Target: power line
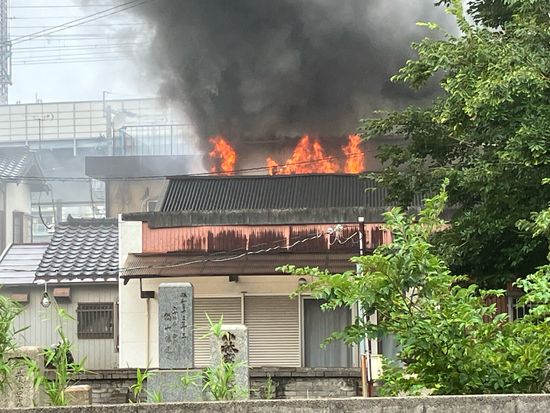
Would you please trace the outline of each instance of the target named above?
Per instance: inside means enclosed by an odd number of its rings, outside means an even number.
[[[155,0],[131,0],[131,1],[96,12],[84,17],[70,21],[65,23],[32,33],[18,37],[12,40],[13,45],[39,37],[75,27],[113,15],[136,7]]]
[[[118,273],[131,271],[153,269],[162,269],[177,268],[197,264],[212,262],[226,262],[244,258],[245,256],[262,254],[280,250],[289,250],[300,244],[315,240],[327,235],[331,236],[332,232],[325,231],[298,240],[287,246],[283,245],[278,245],[258,250],[250,251],[246,251],[240,254],[229,257],[217,258],[209,258],[235,252],[237,249],[223,251],[210,254],[203,254],[197,259],[174,264],[158,265],[137,266],[133,267],[121,267],[114,269],[109,270]],[[18,268],[0,268],[0,272],[34,272],[31,270],[26,270]],[[358,235],[358,231],[353,233],[343,241],[339,240],[340,246],[349,242]],[[272,245],[279,242],[286,241],[286,238],[272,242]],[[252,246],[255,247],[264,244],[263,243]],[[40,275],[37,280],[41,280]]]
[[[37,65],[60,64],[86,63],[110,62],[121,61],[125,61],[132,60],[128,57],[112,57],[114,58],[98,59],[88,59],[62,60],[40,61],[35,62],[31,61],[25,61],[12,63],[13,66],[26,66]]]
[[[88,182],[89,177],[40,177],[36,176],[26,177],[16,177],[8,175],[0,175],[0,179],[15,180],[27,180],[50,181],[73,182]],[[270,166],[262,166],[259,167],[236,169],[229,171],[197,173],[178,175],[182,177],[209,176],[226,176],[229,174],[237,174],[246,172],[263,171],[268,171],[274,168]],[[321,158],[314,160],[291,163],[277,165],[278,168],[286,168],[286,167],[324,162],[337,159],[347,159],[360,156],[371,151],[363,151],[346,155]],[[129,177],[112,177],[97,179],[102,181],[125,180],[166,179],[167,175],[149,175],[151,176]],[[280,174],[279,176],[284,176],[284,174]]]
[[[111,4],[106,3],[108,4],[85,5],[28,5],[14,6],[10,5],[10,9],[29,9],[38,8],[42,9],[59,8],[91,8],[108,7],[113,5]]]

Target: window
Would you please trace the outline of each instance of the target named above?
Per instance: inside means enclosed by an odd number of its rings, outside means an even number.
[[[351,313],[349,309],[340,307],[331,311],[324,311],[320,308],[324,301],[308,298],[304,298],[303,303],[304,317],[303,321],[304,329],[304,361],[306,367],[352,367],[352,354],[351,347],[340,341],[335,341],[330,343],[325,346],[321,346],[325,339],[330,336],[333,332],[341,330],[351,324]]]
[[[5,211],[1,210],[0,211],[0,256],[4,250],[5,246],[5,219]]]
[[[509,313],[511,320],[515,320],[523,318],[524,316],[528,314],[531,308],[530,304],[524,305],[520,305],[519,302],[521,295],[513,294],[508,297]]]
[[[15,244],[30,243],[32,240],[32,216],[26,214],[22,212],[15,211],[13,214],[13,243]]]
[[[78,333],[78,338],[83,339],[110,339],[114,338],[114,303],[79,303],[77,309]]]
[[[156,211],[158,202],[157,200],[148,200],[147,203],[146,208],[146,212],[152,212]]]

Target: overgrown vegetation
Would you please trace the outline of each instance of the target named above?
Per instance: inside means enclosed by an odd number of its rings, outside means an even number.
[[[42,387],[53,406],[62,406],[67,405],[66,391],[69,386],[76,383],[78,375],[86,371],[84,367],[84,360],[80,361],[75,361],[72,355],[73,345],[64,332],[62,325],[63,320],[75,320],[64,309],[58,309],[58,314],[60,321],[56,328],[59,339],[58,345],[52,347],[46,348],[43,353],[46,366],[53,367],[53,377],[38,366],[34,360],[27,360],[28,369],[34,380],[35,386]]]
[[[382,114],[380,118],[361,121],[361,132],[367,140],[382,135],[394,137],[397,144],[382,146],[379,157],[384,163],[384,172],[373,176],[389,189],[391,197],[402,205],[408,205],[417,193],[435,193],[443,177],[449,178],[449,204],[458,207],[452,226],[439,233],[434,245],[455,273],[466,273],[485,285],[500,287],[519,276],[525,276],[544,263],[548,242],[543,238],[532,238],[516,228],[516,221],[528,218],[530,213],[544,208],[550,199],[550,187],[541,185],[541,179],[550,175],[550,2],[546,0],[441,0],[456,17],[461,34],[446,33],[436,24],[429,23],[424,26],[441,34],[412,45],[418,57],[410,60],[392,80],[419,89],[434,77],[441,85],[442,95],[427,107],[409,107],[404,110]],[[463,4],[467,7],[471,19],[464,15]]]
[[[219,401],[226,400],[232,400],[242,398],[247,395],[247,390],[240,387],[236,382],[236,373],[239,368],[243,366],[243,363],[230,360],[224,360],[223,355],[218,364],[206,367],[202,373],[192,374],[187,374],[181,378],[181,382],[184,387],[195,386],[202,382],[202,390],[207,399],[211,399]],[[221,342],[227,336],[228,332],[223,331],[222,327],[223,323],[223,316],[216,322],[212,321],[210,317],[206,314],[209,324],[209,332],[203,337],[214,337]]]
[[[387,229],[393,233],[393,243],[379,247],[370,255],[352,258],[363,270],[359,273],[352,272],[334,274],[314,268],[282,267],[284,272],[300,275],[314,275],[314,281],[302,287],[299,292],[309,291],[315,298],[326,300],[325,309],[360,306],[366,316],[340,332],[335,332],[330,339],[341,339],[348,343],[357,343],[365,337],[378,338],[393,334],[400,348],[396,362],[385,361],[380,393],[384,395],[415,394],[425,391],[441,394],[523,393],[542,391],[549,384],[550,347],[550,266],[545,266],[517,283],[526,293],[519,304],[529,304],[532,310],[524,318],[510,322],[507,314],[496,314],[495,305],[487,305],[484,298],[490,295],[503,295],[503,290],[481,290],[466,277],[453,275],[444,261],[434,253],[434,248],[430,241],[432,234],[445,228],[445,224],[439,217],[447,200],[447,194],[444,187],[438,195],[425,201],[425,208],[415,217],[395,208],[384,214]],[[521,225],[536,229],[538,234],[549,232],[550,212],[546,211],[536,215],[534,223]],[[378,324],[371,324],[367,317],[376,312],[378,316]]]
[[[0,295],[0,392],[10,383],[6,382],[9,378],[11,372],[15,366],[15,361],[7,356],[17,347],[14,338],[18,331],[15,330],[13,325],[15,318],[19,315],[22,310],[20,305],[4,295]]]
[[[130,386],[130,391],[131,389],[133,395],[133,399],[132,403],[140,404],[144,393],[149,398],[154,401],[159,400],[158,403],[162,398],[161,393],[152,392],[148,392],[145,388],[145,383],[148,379],[154,375],[148,368],[144,370],[137,368],[136,373],[136,383]]]

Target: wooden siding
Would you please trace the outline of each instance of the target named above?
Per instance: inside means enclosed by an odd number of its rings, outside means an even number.
[[[297,241],[316,234],[325,233],[330,225],[278,225],[256,226],[214,226],[159,228],[150,228],[147,222],[143,222],[143,228],[142,249],[143,253],[187,252],[192,253],[241,251],[246,250],[251,251],[280,245],[286,247]],[[294,247],[293,251],[321,252],[328,251],[358,251],[357,237],[344,245],[334,241],[334,236],[326,235],[320,238]],[[389,243],[392,235],[379,224],[365,224],[366,249],[373,249],[382,243]],[[344,224],[343,239],[359,230],[358,224]]]
[[[55,327],[61,323],[68,337],[74,344],[75,350],[73,354],[77,360],[86,357],[85,366],[91,370],[110,369],[118,367],[118,355],[115,351],[116,329],[117,321],[115,320],[115,339],[77,339],[76,309],[79,302],[91,303],[96,302],[115,303],[115,317],[116,319],[116,304],[118,297],[118,286],[114,285],[70,285],[71,293],[71,302],[59,301],[58,306],[68,312],[75,319],[59,321],[54,304],[45,310],[39,303],[43,292],[43,287],[32,287],[13,289],[7,289],[2,292],[6,294],[23,291],[30,292],[29,303],[25,305],[22,313],[16,320],[15,325],[16,329],[28,327],[17,336],[17,340],[20,345],[37,346],[45,347],[57,343],[59,339]],[[50,284],[48,288],[51,297],[55,284]]]

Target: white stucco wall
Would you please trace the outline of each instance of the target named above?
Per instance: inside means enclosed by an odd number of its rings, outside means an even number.
[[[120,367],[143,367],[158,368],[158,298],[148,300],[140,298],[139,280],[131,280],[127,285],[119,284],[120,310],[121,317],[120,328]],[[143,279],[143,290],[154,291],[157,298],[159,286],[162,282],[190,282],[194,288],[194,297],[199,298],[222,297],[240,297],[247,295],[287,296],[298,288],[297,277],[291,276],[241,276],[238,282],[230,282],[228,277],[215,277],[200,276],[163,279]]]
[[[119,364],[120,368],[133,367],[148,367],[146,347],[147,327],[146,319],[147,317],[147,307],[146,300],[139,299],[139,282],[133,281],[124,287],[122,279],[119,283]],[[122,221],[119,214],[119,267],[123,268],[126,260],[129,253],[138,253],[142,251],[142,222]]]

